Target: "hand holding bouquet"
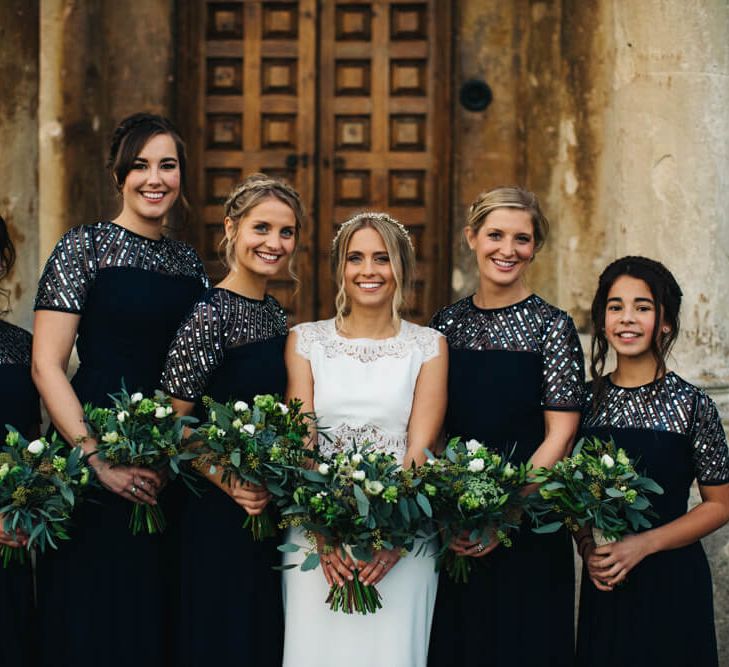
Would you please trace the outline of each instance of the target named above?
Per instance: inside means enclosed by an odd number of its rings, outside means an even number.
[[[453,581],[467,583],[471,567],[469,556],[457,554],[449,548],[452,541],[466,534],[470,542],[480,542],[481,549],[494,539],[506,547],[512,546],[508,531],[518,528],[524,500],[521,492],[527,481],[528,467],[523,464],[514,467],[503,455],[486,448],[482,443],[472,439],[464,443],[457,437],[450,440],[442,457],[436,458],[428,451],[429,458],[418,472],[423,482],[423,491],[432,503],[435,519],[443,537],[443,545],[438,555],[438,563],[445,566]]]
[[[69,539],[67,525],[82,488],[89,484],[90,476],[81,448],[77,447],[69,451],[64,443],[57,441],[55,434],[49,443],[44,437],[29,443],[14,427],[7,426],[6,443],[0,454],[0,514],[3,518],[3,530],[16,541],[22,537],[25,546],[15,548],[4,543],[0,548],[0,556],[5,567],[13,560],[24,562],[26,552],[37,546],[42,554],[48,546],[57,549],[57,541]]]
[[[417,536],[421,534],[426,520],[432,515],[429,500],[419,491],[420,481],[412,471],[404,471],[393,455],[369,449],[366,442],[362,447],[339,453],[332,460],[320,463],[317,470],[302,470],[299,485],[293,493],[293,505],[285,510],[283,519],[291,525],[300,525],[311,534],[319,535],[324,544],[324,555],[338,548],[346,561],[347,549],[354,560],[371,562],[380,550],[414,551]],[[380,595],[375,586],[363,584],[356,569],[351,580],[342,585],[332,584],[326,601],[332,610],[347,613],[373,613],[382,606]],[[302,571],[318,567],[322,556],[312,547],[301,566]],[[301,547],[287,543],[278,549],[288,552],[298,551]]]
[[[536,471],[534,480],[540,484],[538,492],[530,497],[529,511],[536,523],[542,524],[533,530],[539,533],[555,532],[564,524],[574,533],[587,524],[591,525],[596,544],[602,544],[621,539],[627,532],[652,527],[648,517],[656,517],[646,493],[663,494],[662,488],[654,481],[637,473],[632,462],[622,448],[617,448],[613,440],[606,442],[596,438],[582,438],[575,447],[572,456],[556,463],[552,469],[540,469]]]
[[[181,466],[183,461],[195,458],[196,454],[192,451],[185,449],[184,427],[198,421],[192,417],[180,417],[174,413],[170,399],[160,392],[156,392],[153,399],[145,397],[140,393],[129,394],[124,387],[119,394],[111,396],[114,404],[112,408],[99,408],[88,405],[84,406],[84,412],[90,436],[97,441],[96,452],[100,460],[112,466],[131,466],[147,468],[173,479],[180,475],[189,486],[192,478]],[[134,504],[130,521],[131,532],[135,535],[145,529],[150,535],[165,530],[166,522],[162,509],[158,505]],[[130,493],[137,493],[133,485]]]
[[[301,401],[280,402],[277,397],[268,394],[255,396],[251,407],[244,400],[220,404],[206,397],[203,401],[208,409],[208,421],[198,428],[194,437],[201,441],[198,451],[199,456],[194,465],[201,472],[214,474],[219,467],[222,471],[222,482],[231,485],[235,479],[266,487],[276,500],[276,505],[283,505],[293,492],[300,468],[304,466],[311,453],[306,446],[311,417],[301,411]],[[259,540],[274,536],[276,527],[267,508],[261,515],[248,516],[243,526],[251,528],[254,539]]]

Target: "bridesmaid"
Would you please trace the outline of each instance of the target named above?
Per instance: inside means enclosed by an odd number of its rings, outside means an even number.
[[[162,235],[166,216],[183,191],[186,164],[184,144],[167,118],[148,114],[136,114],[123,120],[112,137],[109,165],[123,205],[116,219],[77,227],[64,234],[47,262],[38,287],[33,358],[33,376],[55,428],[68,443],[81,441],[103,489],[77,510],[72,540],[51,556],[40,560],[38,570],[41,664],[52,665],[140,667],[165,664],[169,647],[170,589],[164,536],[156,535],[132,535],[129,529],[130,503],[155,503],[163,481],[150,470],[124,466],[110,467],[93,455],[96,443],[85,435],[82,404],[110,405],[108,394],[118,392],[123,382],[129,391],[153,392],[158,386],[168,346],[182,318],[208,284],[203,266],[193,248]],[[69,384],[66,374],[74,342],[80,359],[79,369]]]
[[[517,187],[504,187],[481,194],[470,208],[465,236],[478,264],[479,284],[476,293],[440,310],[430,324],[446,335],[450,350],[448,411],[446,417],[446,435],[477,439],[512,456],[518,462],[531,462],[535,467],[550,466],[570,452],[578,425],[584,390],[583,356],[577,333],[570,317],[531,292],[525,281],[525,272],[546,240],[548,224],[535,195]],[[553,535],[537,536],[526,523],[514,537],[512,548],[499,547],[495,539],[486,547],[463,538],[450,544],[455,553],[484,559],[476,562],[468,585],[454,584],[446,573],[441,573],[429,662],[433,667],[461,664],[471,667],[488,666],[571,665],[574,657],[574,572],[571,539],[565,530]]]
[[[4,444],[7,433],[6,424],[14,426],[29,440],[38,436],[40,423],[39,398],[31,378],[30,366],[32,337],[27,331],[0,319],[0,443]],[[7,640],[0,642],[0,664],[24,667],[31,664],[31,632],[33,601],[33,587],[31,563],[29,557],[25,564],[11,564],[7,569],[0,566],[0,625]],[[4,220],[0,216],[0,280],[8,275],[15,261],[15,251]],[[4,531],[2,518],[0,514],[0,544],[22,549],[27,538],[14,539]],[[0,296],[9,298],[9,291],[2,289]],[[0,310],[0,317],[8,313]]]
[[[169,351],[162,383],[178,413],[204,415],[200,399],[207,394],[221,403],[231,399],[251,402],[256,393],[284,394],[287,383],[283,352],[287,333],[286,313],[277,300],[266,293],[268,282],[292,260],[305,213],[297,191],[262,174],[253,174],[232,192],[225,205],[224,261],[229,270],[225,278],[201,297],[181,326]],[[271,568],[280,564],[279,539],[254,542],[248,529],[241,527],[247,514],[259,514],[270,498],[265,490],[248,484],[223,485],[221,473],[205,475],[209,481],[200,499],[189,493],[183,502],[181,525],[180,630],[176,643],[179,651],[176,665],[235,664],[240,661],[260,667],[282,664],[283,626],[280,574]]]
[[[651,498],[659,517],[651,528],[609,545],[596,548],[589,531],[579,537],[580,550],[585,562],[580,604],[577,655],[579,664],[594,667],[622,664],[714,666],[718,664],[710,571],[700,540],[729,521],[729,455],[726,438],[716,406],[705,393],[666,368],[666,360],[679,331],[679,315],[682,293],[673,276],[661,263],[642,257],[625,257],[610,264],[601,275],[593,304],[592,383],[582,425],[582,434],[614,439],[631,457],[639,460],[638,467],[662,486],[665,494]],[[687,513],[688,490],[696,478],[702,501]],[[612,373],[603,375],[608,347],[615,351],[617,363]]]

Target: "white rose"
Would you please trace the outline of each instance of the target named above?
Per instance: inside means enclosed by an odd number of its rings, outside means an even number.
[[[353,464],[358,465],[362,462],[363,458],[360,453],[354,453],[350,458],[350,460]]]
[[[330,469],[329,465],[325,463],[321,463],[318,468],[318,472],[322,475],[328,475]]]
[[[173,410],[172,406],[168,406],[164,409],[166,410],[166,414],[168,415],[172,414]]]
[[[164,407],[160,406],[155,409],[155,417],[159,419],[166,417],[168,413]]]
[[[119,423],[123,423],[129,415],[128,411],[123,410],[118,412],[116,416]]]
[[[108,443],[113,444],[118,442],[119,438],[118,433],[114,431],[108,432],[110,433],[105,433],[102,437],[102,441]]]
[[[375,481],[365,480],[365,487],[366,491],[372,495],[379,495],[384,489],[384,485],[380,482],[376,480]]]
[[[250,435],[254,435],[256,430],[256,428],[254,424],[245,424],[241,429]]]
[[[483,459],[475,458],[470,461],[468,465],[468,470],[471,472],[481,472],[484,468],[485,464]]]
[[[607,468],[611,468],[614,467],[615,462],[614,462],[613,458],[608,455],[609,454],[604,454],[601,458],[601,464]]]
[[[504,468],[503,473],[504,477],[508,479],[512,477],[515,473],[516,472],[513,466],[509,463],[507,463]]]
[[[278,407],[279,407],[282,414],[285,415],[289,412],[289,408],[284,404],[282,403],[278,403]]]
[[[132,404],[140,402],[143,398],[143,394],[140,392],[136,392],[131,395],[130,399]]]
[[[352,473],[352,478],[355,480],[359,481],[363,481],[365,478],[365,471],[361,470],[357,470]]]
[[[244,401],[239,400],[235,402],[233,407],[234,411],[239,412],[243,412],[248,409],[248,404]]]
[[[466,442],[466,447],[469,453],[473,454],[482,447],[482,444],[478,441],[474,439],[471,439]]]
[[[231,424],[232,427],[239,430],[242,428],[243,424],[241,420],[236,418]]]

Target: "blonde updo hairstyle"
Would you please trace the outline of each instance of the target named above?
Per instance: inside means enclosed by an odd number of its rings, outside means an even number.
[[[280,181],[261,173],[253,173],[233,189],[224,205],[225,216],[232,221],[232,232],[229,238],[226,233],[220,243],[221,260],[229,270],[235,271],[235,246],[239,230],[240,223],[250,212],[255,207],[267,199],[274,198],[288,206],[293,212],[295,219],[295,238],[298,244],[300,230],[306,214],[299,194],[294,188]],[[290,262],[289,269],[295,279]]]
[[[350,313],[351,305],[346,293],[344,275],[348,248],[353,235],[358,231],[365,228],[372,228],[381,236],[388,254],[396,285],[392,303],[392,319],[395,329],[399,331],[401,311],[405,304],[407,294],[413,283],[415,272],[415,253],[408,231],[403,225],[386,213],[370,212],[363,212],[343,223],[334,239],[330,256],[332,272],[337,286],[335,301],[336,312],[335,321],[337,329],[341,331],[345,315]]]
[[[535,255],[543,246],[549,233],[549,221],[541,210],[537,196],[533,193],[517,186],[506,186],[481,193],[468,209],[467,222],[466,227],[471,229],[474,236],[478,233],[487,217],[492,211],[503,208],[513,208],[523,210],[529,213],[532,222],[535,245]]]

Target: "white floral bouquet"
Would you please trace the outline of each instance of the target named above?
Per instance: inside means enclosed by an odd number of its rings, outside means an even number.
[[[534,480],[540,484],[538,491],[529,498],[528,510],[537,526],[533,530],[538,533],[555,532],[564,524],[574,533],[586,525],[591,525],[596,544],[602,544],[620,539],[629,532],[652,527],[648,517],[656,517],[647,493],[663,494],[663,490],[655,481],[637,473],[633,463],[622,448],[618,448],[612,440],[606,442],[595,437],[581,439],[575,447],[571,456],[556,463],[553,469],[536,469]]]
[[[205,396],[203,401],[208,411],[208,420],[197,429],[194,438],[200,442],[197,447],[198,457],[193,465],[200,472],[214,474],[221,468],[223,483],[231,484],[233,480],[247,481],[267,488],[278,506],[285,505],[293,492],[301,469],[313,455],[307,447],[309,427],[313,424],[313,416],[301,412],[301,401],[292,400],[286,405],[276,395],[255,395],[252,405],[240,400],[221,404]],[[243,527],[250,527],[255,541],[275,536],[276,526],[268,507],[262,514],[247,517]]]
[[[12,426],[8,425],[5,445],[0,453],[0,514],[3,518],[3,529],[16,541],[22,537],[27,539],[23,547],[15,548],[5,545],[0,546],[0,556],[6,568],[11,561],[25,562],[25,553],[37,547],[42,554],[49,547],[56,549],[58,541],[69,539],[68,526],[72,512],[84,487],[90,484],[90,474],[81,447],[70,449],[54,435],[50,441],[43,437],[29,442]]]
[[[326,541],[325,551],[348,550],[354,559],[367,562],[372,560],[379,549],[399,549],[404,553],[416,550],[416,539],[427,534],[432,511],[427,497],[419,491],[420,481],[412,470],[404,470],[393,455],[370,449],[367,442],[360,447],[354,446],[350,451],[337,453],[333,459],[322,461],[315,470],[302,470],[300,482],[293,494],[293,504],[284,510],[284,524],[302,526],[312,538],[312,544],[301,566],[304,571],[316,568],[320,563],[320,556],[313,542],[313,535],[319,535]],[[382,606],[380,594],[374,585],[362,585],[355,569],[353,580],[343,586],[333,585],[326,600],[332,610],[347,613],[373,613]],[[285,552],[297,552],[301,547],[295,544],[284,544],[278,548]]]
[[[456,537],[466,537],[473,542],[479,542],[485,546],[494,538],[507,548],[511,546],[510,531],[518,529],[524,502],[523,489],[527,481],[528,465],[512,465],[506,456],[489,449],[474,438],[464,443],[458,436],[449,441],[443,455],[437,459],[429,450],[427,462],[417,472],[423,483],[423,491],[432,504],[435,521],[442,535],[442,545],[437,558],[438,567],[444,567],[455,582],[467,583],[471,568],[471,558],[457,554],[448,547]]]
[[[197,419],[189,416],[179,416],[174,413],[170,398],[157,390],[153,398],[144,397],[142,393],[129,394],[124,387],[120,393],[112,396],[113,408],[102,408],[84,405],[84,413],[89,435],[97,441],[96,454],[112,466],[123,465],[150,468],[173,480],[178,476],[194,491],[192,475],[183,468],[183,462],[193,459],[198,455],[188,447],[184,434],[185,427],[197,423]],[[145,530],[150,534],[164,531],[167,522],[160,505],[134,504],[130,520],[131,531],[135,535]]]

